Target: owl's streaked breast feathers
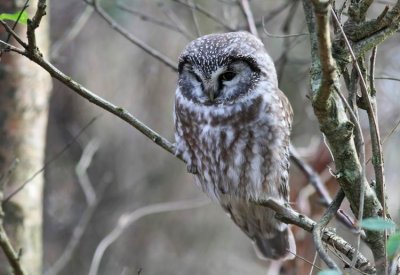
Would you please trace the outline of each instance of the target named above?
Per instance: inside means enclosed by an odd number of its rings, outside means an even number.
[[[274,65],[260,40],[246,32],[206,35],[193,41],[182,52],[179,62],[179,77],[175,100],[175,133],[177,153],[185,160],[190,171],[196,171],[196,182],[210,197],[218,201],[236,224],[254,241],[260,256],[275,259],[285,259],[292,258],[295,248],[293,236],[288,226],[275,219],[273,211],[253,203],[271,197],[277,199],[283,204],[288,202],[289,139],[292,120],[292,109],[286,97],[279,89]]]

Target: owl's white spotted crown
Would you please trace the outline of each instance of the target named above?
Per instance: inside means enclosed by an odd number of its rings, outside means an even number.
[[[201,65],[204,70],[204,73],[210,73],[214,71],[219,67],[223,65],[232,59],[237,58],[248,59],[249,62],[257,63],[257,62],[253,55],[260,50],[264,50],[264,46],[261,41],[252,35],[246,32],[231,32],[233,33],[216,34],[212,34],[201,37],[189,43],[183,51],[179,59],[180,66],[189,60],[192,64]]]

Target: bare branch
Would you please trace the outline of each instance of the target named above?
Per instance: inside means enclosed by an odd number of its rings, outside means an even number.
[[[94,0],[92,4],[95,10],[101,17],[103,19],[109,24],[111,28],[115,30],[128,40],[147,53],[170,68],[174,71],[177,71],[177,68],[174,62],[166,56],[160,52],[151,47],[141,40],[130,33],[115,21],[102,9],[98,2],[98,0]]]
[[[5,174],[1,175],[0,180],[0,238],[0,248],[4,253],[8,261],[12,268],[14,274],[18,275],[22,275],[26,274],[22,267],[20,261],[20,257],[13,247],[5,229],[3,225],[4,217],[4,213],[2,207],[3,198],[4,190],[5,185],[8,179],[14,170],[18,162],[16,159],[10,166],[7,170]]]
[[[248,27],[251,33],[256,36],[259,37],[256,25],[254,19],[252,11],[248,0],[240,0],[240,7],[247,21]],[[263,22],[264,24],[264,19]]]
[[[170,21],[171,21],[181,34],[183,34],[187,39],[191,40],[194,38],[192,34],[188,31],[186,27],[180,20],[176,15],[173,9],[166,5],[162,2],[159,2],[159,6]]]
[[[46,9],[47,5],[46,4],[46,0],[38,0],[38,3],[36,12],[32,19],[33,20],[28,20],[27,35],[28,41],[28,45],[27,50],[32,53],[38,50],[37,48],[36,41],[35,31],[39,26],[42,19],[46,14]]]
[[[18,48],[1,40],[0,41],[0,50],[2,53],[5,52],[14,52],[19,54],[24,55],[25,51],[25,50]]]
[[[78,18],[74,20],[74,24],[67,30],[66,34],[63,34],[59,40],[54,43],[53,44],[51,48],[52,48],[50,55],[50,60],[53,60],[57,58],[61,50],[70,42],[75,39],[75,38],[80,32],[86,24],[91,16],[93,12],[93,7],[89,6],[86,6],[85,10],[80,14]]]
[[[297,150],[291,145],[290,148],[290,156],[292,160],[298,167],[306,176],[313,187],[316,191],[320,198],[322,205],[328,207],[332,203],[332,199],[325,187],[324,183],[321,180],[318,174],[314,171],[312,167],[303,161],[298,154]],[[341,211],[338,211],[336,214],[339,221],[343,223],[347,227],[353,230],[355,229],[354,225],[354,221],[350,220],[348,215]]]
[[[322,240],[329,245],[341,253],[350,260],[356,259],[356,264],[355,268],[360,270],[368,274],[375,274],[375,269],[363,255],[358,252],[348,243],[343,239],[328,229],[324,229],[322,233]],[[300,227],[306,231],[311,233],[316,224],[313,220],[303,215],[298,213],[289,207],[282,205],[273,199],[272,198],[262,202],[256,202],[259,204],[269,208],[275,211],[276,213],[275,217],[279,220],[285,223],[289,224],[293,224]]]
[[[385,76],[378,76],[380,77],[375,77],[376,80],[389,80],[396,81],[400,81],[400,78]]]
[[[142,207],[132,212],[121,215],[117,223],[116,227],[105,237],[102,240],[98,245],[96,249],[90,266],[89,275],[97,275],[100,264],[103,256],[106,249],[120,237],[128,227],[141,218],[150,215],[159,213],[175,211],[180,210],[184,210],[201,207],[210,203],[209,199],[202,198],[191,200],[170,202],[155,204]]]
[[[1,24],[5,29],[9,35],[16,39],[16,40],[20,45],[26,49],[28,46],[14,31],[7,23],[0,19],[0,22]],[[2,42],[4,45],[8,45],[12,47],[7,41],[2,41]]]
[[[187,7],[200,13],[217,23],[225,28],[226,30],[231,31],[235,31],[234,29],[229,26],[221,20],[215,15],[206,10],[205,8],[197,4],[191,3],[187,3],[183,0],[172,0],[172,1],[180,4]]]
[[[10,199],[21,191],[28,184],[32,181],[41,173],[48,168],[50,164],[51,164],[56,160],[73,145],[80,136],[97,120],[98,116],[93,118],[73,137],[71,141],[66,144],[60,151],[53,156],[44,164],[42,168],[37,171],[23,183],[17,188],[9,194],[7,195],[3,201],[3,204],[7,203]]]
[[[319,58],[321,65],[321,82],[318,93],[314,94],[314,99],[315,105],[322,107],[328,105],[328,100],[330,96],[330,92],[332,87],[337,81],[337,76],[335,70],[336,68],[334,60],[332,56],[331,43],[329,24],[329,18],[328,13],[329,5],[329,1],[312,0],[315,11],[315,16],[317,27],[317,32],[316,32],[318,44],[318,48]]]
[[[200,26],[198,20],[198,18],[196,12],[192,9],[191,8],[191,13],[194,26],[195,26],[196,34],[199,38],[202,34],[201,33]],[[189,5],[194,5],[193,0],[187,0]]]
[[[11,164],[10,166],[5,173],[0,175],[0,190],[4,190],[9,181],[12,174],[15,170],[19,163],[19,159],[17,157]]]
[[[88,204],[72,234],[72,235],[68,243],[60,257],[56,261],[45,273],[45,275],[55,275],[59,274],[70,261],[73,255],[82,239],[84,234],[95,211],[103,196],[105,190],[111,182],[111,176],[108,174],[104,177],[96,194],[87,174],[87,170],[91,163],[93,155],[97,151],[99,144],[96,140],[91,140],[88,145],[84,149],[81,158],[76,167],[76,171],[79,181],[85,194],[87,204]]]
[[[188,38],[192,37],[190,35],[189,37],[179,29],[176,25],[172,24],[169,23],[163,20],[160,20],[156,18],[144,13],[139,10],[134,9],[126,5],[121,3],[117,3],[117,7],[124,11],[129,13],[140,18],[141,20],[149,22],[161,27],[168,29],[181,34],[187,38]]]
[[[91,205],[95,202],[96,198],[96,193],[91,183],[88,175],[87,170],[92,162],[92,160],[100,145],[99,140],[93,139],[88,143],[84,149],[80,159],[78,163],[75,168],[76,173],[81,187],[85,196],[87,204]]]
[[[18,253],[14,250],[10,241],[3,226],[3,221],[2,223],[3,218],[1,216],[0,233],[0,246],[3,251],[15,274],[16,275],[22,275],[26,274],[21,265]],[[3,215],[3,213],[0,214]]]
[[[321,219],[317,222],[312,231],[314,243],[317,251],[320,257],[327,265],[331,269],[335,270],[340,271],[339,267],[337,265],[329,256],[324,249],[322,243],[322,236],[321,236],[323,228],[325,228],[337,212],[345,196],[344,192],[340,189],[336,196]]]

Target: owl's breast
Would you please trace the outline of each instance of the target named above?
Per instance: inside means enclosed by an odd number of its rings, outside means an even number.
[[[182,126],[181,135],[177,138],[186,144],[187,148],[183,155],[186,162],[194,165],[197,169],[197,182],[210,197],[218,199],[222,195],[228,194],[232,196],[250,198],[258,198],[263,195],[272,195],[276,193],[276,188],[272,185],[266,184],[268,179],[276,176],[274,171],[275,165],[280,156],[275,152],[280,142],[275,127],[274,117],[264,111],[268,107],[263,103],[262,98],[258,98],[248,104],[197,109],[193,108],[187,109],[180,107],[176,114]]]

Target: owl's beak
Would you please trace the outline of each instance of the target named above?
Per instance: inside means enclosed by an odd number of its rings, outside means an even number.
[[[210,100],[213,101],[215,98],[215,94],[213,89],[209,89],[208,94]]]
[[[214,101],[217,96],[218,96],[218,92],[216,87],[211,83],[208,83],[208,85],[206,85],[205,89],[205,93],[208,97],[211,100],[209,101]]]

